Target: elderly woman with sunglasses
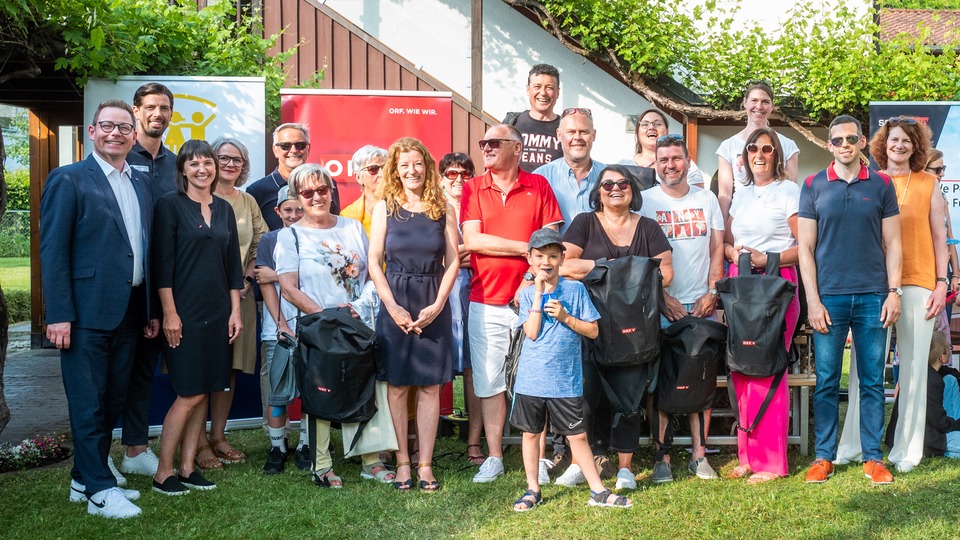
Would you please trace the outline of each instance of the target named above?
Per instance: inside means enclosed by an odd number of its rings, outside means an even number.
[[[764,81],[755,81],[750,83],[744,94],[743,104],[746,114],[747,124],[741,131],[721,143],[716,152],[718,159],[718,199],[725,218],[729,210],[734,192],[746,184],[747,156],[742,155],[746,140],[756,129],[769,128],[769,117],[774,109],[774,92]],[[794,141],[778,133],[777,137],[783,152],[784,170],[787,179],[798,181],[799,148]]]
[[[901,472],[908,472],[920,463],[923,453],[926,406],[926,362],[935,321],[944,309],[948,285],[947,268],[948,263],[944,207],[938,177],[924,170],[931,141],[931,131],[925,124],[912,117],[899,116],[886,119],[870,141],[870,153],[884,174],[892,177],[900,211],[903,258],[901,284],[901,314],[895,324],[900,363],[897,397],[894,410],[898,418],[888,459]],[[857,412],[859,404],[851,382],[848,412],[838,451],[838,462],[860,460],[858,414],[851,419],[851,411]],[[854,381],[855,365],[851,363],[850,380]]]
[[[334,183],[324,168],[315,164],[303,164],[293,170],[288,180],[290,190],[294,191],[304,212],[302,219],[279,232],[275,252],[275,260],[283,299],[304,314],[316,313],[325,308],[346,307],[371,328],[380,306],[373,283],[367,279],[367,235],[358,221],[333,214],[331,210]],[[308,424],[313,455],[313,481],[319,487],[342,488],[343,480],[333,472],[330,451],[330,422],[310,416]],[[361,477],[388,483],[394,481],[394,474],[385,468],[379,457],[380,448],[361,455],[362,465]],[[347,449],[352,443],[345,438],[344,444]],[[372,436],[369,431],[364,431],[362,437]]]
[[[669,286],[673,278],[672,249],[660,226],[653,220],[638,214],[642,204],[639,182],[623,165],[611,165],[602,170],[598,182],[590,191],[589,200],[592,211],[576,215],[564,236],[566,257],[560,274],[569,279],[583,279],[595,266],[595,261],[602,258],[613,259],[630,256],[659,258],[664,287]],[[642,424],[639,415],[623,416],[615,428],[611,427],[614,412],[601,382],[601,376],[616,395],[629,395],[639,385],[649,380],[648,366],[614,367],[598,365],[591,355],[585,355],[583,361],[584,396],[586,407],[583,415],[588,421],[587,434],[595,453],[605,454],[608,447],[618,451],[617,489],[636,489],[636,482],[631,463],[633,455],[639,443]]]
[[[657,109],[649,109],[639,114],[635,132],[635,155],[630,159],[621,160],[618,164],[649,169],[653,172],[651,177],[655,178],[654,164],[656,156],[656,141],[669,133],[669,123],[666,114]],[[703,174],[694,161],[690,159],[690,166],[687,177],[688,184],[703,187],[704,181]]]
[[[780,275],[793,283],[798,283],[798,251],[797,234],[800,188],[796,183],[787,180],[782,148],[776,133],[770,128],[760,128],[750,134],[742,152],[746,172],[745,183],[730,206],[725,235],[724,256],[731,263],[730,276],[737,276],[737,263],[741,253],[749,253],[752,267],[759,269],[765,268],[768,252],[780,253]],[[789,413],[789,396],[787,384],[781,380],[765,413],[756,427],[749,433],[738,430],[738,464],[732,474],[736,478],[752,474],[747,481],[752,485],[788,475],[787,444]],[[774,381],[775,376],[760,378],[732,372],[730,376],[735,391],[741,425],[752,425]],[[789,351],[800,313],[799,298],[795,295],[787,309],[785,329],[785,344]]]
[[[373,209],[377,201],[376,193],[382,174],[383,167],[387,154],[386,150],[372,145],[366,145],[357,150],[352,157],[351,164],[353,173],[362,190],[360,197],[341,211],[339,215],[360,221],[369,237]]]

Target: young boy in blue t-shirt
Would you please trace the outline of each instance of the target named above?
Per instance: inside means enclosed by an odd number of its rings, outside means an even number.
[[[539,480],[539,439],[549,413],[551,423],[559,434],[566,436],[575,462],[592,464],[593,457],[586,438],[583,414],[583,391],[581,353],[581,336],[592,339],[598,335],[597,321],[600,317],[581,282],[565,280],[558,276],[565,249],[558,231],[545,228],[532,233],[528,247],[528,262],[537,272],[533,284],[519,292],[519,323],[526,336],[518,362],[510,420],[511,424],[522,431],[522,453],[528,488],[522,496],[514,502],[514,510],[520,512],[532,509],[542,502]],[[603,486],[596,468],[591,466],[582,469],[591,490],[589,505],[596,506],[627,508],[633,505],[629,499],[614,494]]]

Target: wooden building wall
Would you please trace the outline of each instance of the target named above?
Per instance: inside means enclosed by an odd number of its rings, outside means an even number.
[[[420,71],[411,63],[326,6],[314,0],[262,0],[265,31],[268,35],[284,30],[277,48],[286,50],[300,42],[298,51],[285,66],[288,70],[287,86],[295,86],[312,78],[316,71],[325,69],[322,88],[418,91],[452,91],[439,81]],[[490,126],[497,123],[496,119],[475,108],[468,99],[454,93],[452,111],[452,136],[451,147],[453,151],[469,153],[478,169],[482,169],[482,154],[476,144]]]

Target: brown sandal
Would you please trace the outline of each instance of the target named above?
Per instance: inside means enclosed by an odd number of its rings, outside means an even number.
[[[483,454],[480,444],[467,444],[467,455],[466,460],[470,463],[476,466],[482,465],[486,458]],[[471,455],[470,448],[477,448],[477,453]]]
[[[219,461],[225,464],[233,464],[245,462],[246,457],[244,453],[234,448],[224,439],[222,439],[215,441],[211,441],[213,453]],[[226,444],[227,450],[223,450],[219,447]]]
[[[195,460],[197,467],[203,470],[223,469],[223,465],[219,459],[216,456],[213,450],[209,444],[207,444],[198,448]],[[205,452],[208,457],[201,457]]]

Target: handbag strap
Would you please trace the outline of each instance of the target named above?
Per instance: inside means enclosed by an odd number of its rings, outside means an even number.
[[[767,261],[765,269],[765,275],[779,275],[780,265],[780,253],[776,252],[767,252]],[[739,253],[738,264],[738,272],[740,276],[746,276],[751,274],[752,270],[749,252]]]
[[[774,395],[781,383],[783,378],[787,371],[786,368],[777,374],[772,382],[770,387],[750,427],[748,428],[743,428],[738,418],[735,424],[737,429],[746,433],[749,434],[755,429],[761,420],[772,401]]]

